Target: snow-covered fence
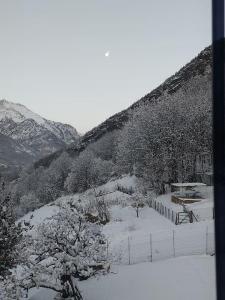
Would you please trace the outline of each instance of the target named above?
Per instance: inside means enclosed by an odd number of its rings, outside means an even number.
[[[179,213],[184,211],[184,210],[181,205],[177,205],[177,207],[171,206],[171,203],[169,202],[164,201],[165,205],[159,200],[156,199],[150,201],[150,206],[157,211],[157,212],[165,217],[171,221],[175,224],[179,224],[178,219],[179,221]],[[195,207],[194,205],[190,206],[190,204],[188,207],[190,212],[192,212],[194,217],[192,221],[198,221],[213,220],[214,218],[214,211],[213,202],[205,206],[204,208],[204,205]]]
[[[176,224],[177,220],[178,211],[172,209],[174,208],[170,207],[166,207],[168,206],[162,204],[161,202],[156,200],[152,200],[151,203],[151,207],[157,211],[159,213],[170,220],[175,224]],[[181,210],[179,211],[182,211],[182,207]]]
[[[213,226],[205,226],[198,229],[179,230],[156,232],[158,233],[150,233],[147,235],[139,235],[129,236],[118,243],[114,245],[109,243],[108,254],[111,261],[117,264],[134,264],[148,261],[151,262],[181,256],[204,254],[212,255],[215,251]]]

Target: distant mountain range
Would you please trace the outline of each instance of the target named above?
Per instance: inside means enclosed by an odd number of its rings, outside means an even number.
[[[35,161],[60,149],[62,149],[69,145],[77,142],[79,136],[75,128],[70,125],[52,121],[43,118],[22,105],[17,103],[13,103],[3,99],[4,100],[0,100],[0,170],[17,167],[16,168],[27,165]]]

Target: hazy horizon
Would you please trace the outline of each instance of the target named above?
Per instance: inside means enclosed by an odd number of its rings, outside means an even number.
[[[31,110],[48,119],[73,125],[82,134],[94,127],[112,115],[126,108],[152,90],[196,56],[201,51],[211,43],[211,1],[205,0],[194,1],[174,0],[169,2],[144,0],[130,2],[126,0],[105,1],[101,0],[85,1],[76,1],[68,0],[66,4],[59,0],[23,0],[17,1],[0,1],[0,23],[1,49],[0,64],[1,68],[0,79],[0,98],[17,103],[21,103]]]

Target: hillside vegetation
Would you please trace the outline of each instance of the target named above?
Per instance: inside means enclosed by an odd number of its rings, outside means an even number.
[[[22,215],[30,210],[50,202],[65,194],[84,191],[104,183],[113,178],[119,177],[123,174],[134,174],[141,180],[144,194],[148,189],[154,189],[156,193],[164,193],[164,184],[180,180],[184,181],[195,180],[195,164],[197,155],[206,152],[212,153],[212,113],[211,78],[212,74],[211,65],[211,48],[206,48],[192,61],[158,88],[141,99],[128,109],[110,118],[86,134],[77,145],[68,148],[36,163],[33,167],[21,173],[19,178],[10,185],[12,197],[18,208],[18,215]]]

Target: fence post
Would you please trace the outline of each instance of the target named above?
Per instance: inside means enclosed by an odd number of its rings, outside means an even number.
[[[128,235],[128,262],[129,266],[131,263],[130,250],[130,238]]]
[[[175,247],[175,230],[173,230],[173,252],[174,258],[176,256]]]
[[[206,248],[205,251],[206,249],[206,254],[208,254],[208,225],[206,228],[206,246],[205,244]]]
[[[152,247],[152,235],[150,232],[150,262],[154,261],[153,260],[153,256]]]

